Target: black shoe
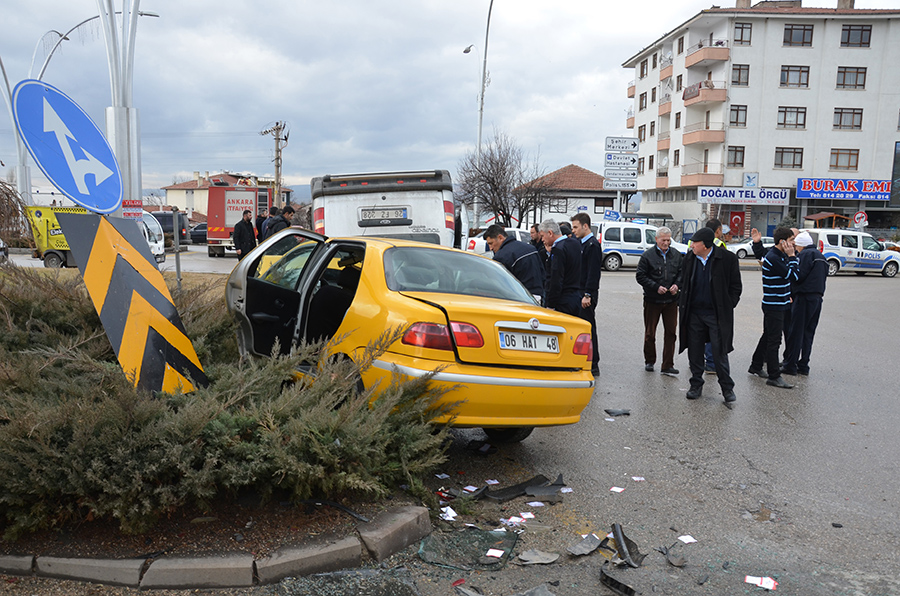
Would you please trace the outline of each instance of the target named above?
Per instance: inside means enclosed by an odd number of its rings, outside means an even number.
[[[675,376],[679,374],[679,370],[673,367],[669,367],[671,368],[663,369],[661,370],[661,374],[673,376]]]
[[[702,394],[702,387],[695,388],[691,387],[687,392],[686,397],[689,400],[694,400],[700,398]]]
[[[592,368],[592,375],[595,377],[599,377],[600,375],[600,373],[599,368]]]
[[[795,376],[798,374],[798,370],[795,368],[782,368],[781,370],[781,374],[786,374],[791,376]]]
[[[646,363],[645,366],[645,371],[650,372],[652,372],[654,369],[654,364],[652,363]]]
[[[768,375],[760,368],[758,369],[751,366],[748,370],[748,374],[759,376],[759,377],[768,379]]]
[[[736,396],[733,390],[729,389],[730,390],[723,391],[723,396],[725,404],[730,410],[736,400]]]
[[[798,374],[804,376],[808,376],[809,374],[809,370],[798,370]]]
[[[773,379],[768,379],[766,382],[767,385],[786,389],[790,389],[794,386],[786,382],[781,376],[780,376]]]

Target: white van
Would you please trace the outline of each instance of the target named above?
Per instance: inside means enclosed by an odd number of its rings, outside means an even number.
[[[895,277],[900,269],[900,253],[886,249],[884,245],[867,233],[853,229],[818,228],[803,230],[810,234],[822,254],[826,257],[829,266],[828,275],[832,276],[843,270],[852,271],[859,275],[864,275],[868,272],[879,272],[886,277]]]
[[[629,222],[601,222],[601,243],[603,258],[603,267],[608,271],[617,271],[621,266],[636,267],[643,253],[656,244],[656,232],[658,228],[652,225]],[[683,254],[687,252],[689,246],[672,240],[671,246]]]
[[[150,248],[150,250],[158,263],[163,263],[165,259],[164,233],[161,225],[157,219],[151,214],[147,212],[143,212],[142,217],[142,222],[138,225],[142,233]]]
[[[467,246],[468,224],[465,208],[457,215],[454,203],[452,184],[448,170],[394,172],[328,175],[311,179],[312,217],[312,228],[315,232],[330,236],[377,236],[418,241],[459,248]]]

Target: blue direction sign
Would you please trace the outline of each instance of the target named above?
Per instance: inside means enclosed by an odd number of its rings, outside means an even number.
[[[49,180],[64,194],[80,205],[96,213],[107,214],[117,210],[121,203],[123,194],[122,177],[114,154],[104,135],[81,107],[60,90],[41,81],[29,79],[16,84],[12,97],[14,120],[21,136],[34,160]]]

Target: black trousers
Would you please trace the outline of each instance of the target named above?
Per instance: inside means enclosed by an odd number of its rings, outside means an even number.
[[[644,338],[643,351],[645,364],[656,364],[656,335],[659,321],[662,317],[664,331],[661,369],[674,368],[674,362],[678,309],[678,302],[660,303],[649,302],[645,298],[643,311],[644,319]]]
[[[777,379],[781,374],[779,352],[781,344],[782,335],[785,331],[785,310],[765,310],[763,322],[764,329],[751,360],[751,369],[761,369],[764,361],[767,367],[767,374],[769,379]]]
[[[688,356],[691,375],[690,384],[691,388],[700,389],[704,383],[705,358],[704,354],[706,342],[711,344],[718,381],[723,392],[734,389],[734,382],[730,374],[730,369],[727,348],[722,341],[719,324],[714,314],[703,314],[691,313],[689,317],[687,330],[688,334]]]
[[[599,365],[599,359],[598,342],[596,322],[596,298],[592,296],[590,308],[580,308],[578,316],[581,318],[590,322],[591,328],[592,354],[592,370],[598,369]]]
[[[787,354],[784,364],[784,368],[792,371],[795,369],[800,372],[809,373],[809,361],[815,333],[819,320],[824,297],[820,294],[797,294],[794,298],[790,326],[787,343]]]

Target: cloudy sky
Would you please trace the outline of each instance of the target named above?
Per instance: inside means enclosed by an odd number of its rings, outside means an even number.
[[[193,171],[273,175],[274,139],[258,133],[280,120],[290,127],[289,143],[282,154],[285,182],[307,197],[309,178],[327,173],[440,168],[454,172],[461,158],[476,145],[481,74],[488,0],[269,0],[260,3],[241,0],[143,0],[140,9],[160,14],[139,19],[135,52],[134,105],[141,111],[143,188],[157,188],[190,178]],[[489,85],[485,94],[483,135],[486,140],[498,129],[511,137],[549,172],[572,163],[601,173],[604,137],[632,134],[626,128],[626,85],[634,76],[620,64],[669,30],[711,5],[710,0],[632,0],[626,3],[609,0],[495,0],[492,12],[488,56]],[[35,75],[57,35],[99,12],[93,0],[5,0],[0,52],[11,85],[27,77],[35,55]],[[66,92],[103,128],[105,107],[111,103],[105,46],[96,20],[72,33],[52,58],[43,80]],[[16,162],[13,126],[8,116],[0,119],[0,159],[4,178]],[[857,0],[856,8],[897,8],[898,0]],[[803,5],[835,7],[837,0],[806,0]],[[33,166],[35,185],[50,187]],[[474,52],[462,53],[472,43]]]

